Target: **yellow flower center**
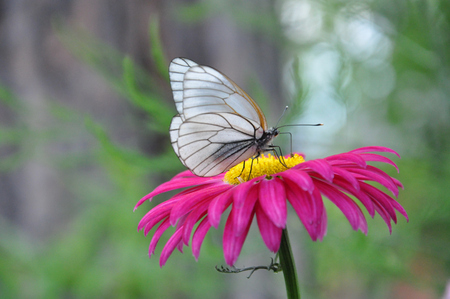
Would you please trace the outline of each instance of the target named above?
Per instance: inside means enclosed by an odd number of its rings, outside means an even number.
[[[240,163],[232,168],[225,174],[224,181],[230,184],[235,185],[245,182],[259,176],[266,175],[267,179],[272,175],[284,171],[297,165],[305,161],[301,155],[295,154],[291,157],[286,158],[282,157],[278,158],[268,154],[268,156],[261,155],[259,158],[252,161],[252,158]]]

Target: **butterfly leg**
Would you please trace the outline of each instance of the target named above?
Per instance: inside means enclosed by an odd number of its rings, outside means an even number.
[[[251,158],[251,163],[250,168],[249,175],[247,180],[250,180],[250,176],[252,171],[253,163],[254,160],[259,158],[261,154],[259,152],[257,155]],[[242,177],[241,176],[243,173],[245,168],[245,164],[246,160],[245,162],[244,160],[242,169],[238,177]]]
[[[249,174],[248,179],[249,181],[250,179],[251,174],[254,161],[255,159],[258,163],[258,159],[261,155],[261,152],[258,152],[257,155],[251,158],[252,161],[251,162]]]
[[[237,178],[241,176],[245,168],[245,162],[247,161],[243,161],[243,165],[242,169],[240,173],[236,178]]]
[[[293,156],[292,141],[292,133],[290,132],[282,132],[278,134],[289,134],[290,146],[290,154],[291,158]]]
[[[273,153],[276,158],[277,156],[277,158],[282,165],[288,169],[289,167],[286,165],[282,151],[280,146],[273,145],[269,145],[269,148],[265,150]]]

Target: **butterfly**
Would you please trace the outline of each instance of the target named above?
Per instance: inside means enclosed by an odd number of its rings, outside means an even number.
[[[178,114],[173,117],[170,127],[170,138],[174,151],[182,163],[197,176],[208,177],[217,175],[227,171],[234,166],[265,151],[274,151],[270,143],[279,133],[277,128],[268,128],[266,119],[262,111],[253,99],[235,83],[222,73],[208,66],[200,65],[186,58],[174,58],[170,64],[169,69],[170,82]]]

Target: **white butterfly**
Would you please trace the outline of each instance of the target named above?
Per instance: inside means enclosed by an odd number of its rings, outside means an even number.
[[[213,68],[206,66],[202,66],[186,58],[175,58],[170,64],[169,68],[170,80],[174,99],[178,113],[172,120],[170,128],[170,136],[173,148],[182,163],[196,175],[205,177],[214,176],[224,172],[243,161],[268,150],[272,150],[269,145],[272,139],[278,135],[278,131],[275,127],[268,129],[264,114],[255,102],[243,90],[227,77]]]

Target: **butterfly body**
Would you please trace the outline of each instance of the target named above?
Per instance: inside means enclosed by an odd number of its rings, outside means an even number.
[[[266,131],[264,131],[263,135],[258,139],[256,140],[257,146],[257,152],[258,154],[262,152],[267,151],[267,147],[269,144],[279,133],[277,128],[270,128]]]
[[[182,163],[196,175],[207,177],[217,175],[244,161],[269,149],[269,143],[279,134],[276,128],[268,129],[266,120],[260,108],[238,85],[216,70],[207,66],[201,66],[186,58],[174,58],[169,67],[170,81],[178,114],[173,118],[170,128],[170,135],[173,148]]]

